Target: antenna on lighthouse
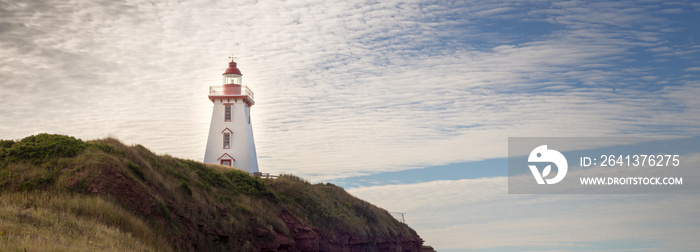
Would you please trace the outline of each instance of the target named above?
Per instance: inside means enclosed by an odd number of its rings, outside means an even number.
[[[230,55],[232,56],[228,57],[229,58],[233,61],[232,62],[236,61],[234,60],[238,58],[233,56],[235,55]]]

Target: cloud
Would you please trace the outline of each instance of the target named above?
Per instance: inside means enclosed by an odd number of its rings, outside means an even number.
[[[140,143],[159,153],[200,160],[202,156],[212,106],[206,97],[209,85],[218,85],[228,54],[237,56],[244,80],[257,94],[252,116],[261,168],[272,173],[291,172],[317,180],[484,159],[503,157],[508,136],[539,135],[564,136],[597,136],[627,134],[697,134],[696,108],[688,95],[697,92],[693,85],[693,71],[685,71],[686,76],[654,72],[655,65],[635,64],[638,50],[675,64],[683,57],[694,57],[697,47],[672,41],[668,34],[683,33],[654,11],[665,7],[652,4],[604,3],[599,4],[490,2],[444,3],[439,1],[418,3],[350,1],[331,5],[320,1],[248,2],[232,5],[211,1],[162,2],[132,1],[123,3],[82,1],[60,4],[39,1],[31,3],[4,3],[0,29],[3,33],[0,74],[3,78],[0,114],[0,123],[0,138],[18,138],[41,132],[57,132],[89,139],[113,135],[128,143]]]
[[[537,250],[552,249],[580,251],[606,245],[594,250],[611,249],[610,243],[622,243],[621,247],[657,251],[690,251],[698,246],[696,239],[689,234],[697,233],[700,220],[697,216],[698,199],[696,182],[699,174],[695,168],[700,164],[700,154],[690,146],[689,152],[681,155],[682,168],[636,167],[599,167],[584,169],[571,165],[567,178],[587,177],[662,176],[679,177],[684,179],[680,194],[671,187],[648,188],[656,186],[628,186],[635,194],[613,194],[605,186],[585,189],[588,194],[581,194],[580,190],[558,187],[563,194],[508,194],[512,180],[528,180],[533,187],[537,186],[530,174],[505,177],[493,177],[476,179],[440,180],[413,184],[370,186],[347,189],[352,194],[393,212],[403,212],[409,225],[420,233],[427,243],[439,249],[473,250],[519,248],[516,250]],[[668,144],[676,143],[680,146],[661,148],[670,151],[674,148],[686,149],[681,142],[688,144],[693,140],[672,141]],[[646,148],[658,149],[665,144],[646,144]],[[660,194],[639,194],[648,189]],[[630,148],[640,151],[639,146]],[[524,189],[522,183],[518,190]]]
[[[692,250],[698,246],[697,241],[689,234],[697,233],[698,220],[696,210],[699,204],[696,195],[561,195],[519,195],[507,194],[507,177],[497,177],[484,179],[469,179],[453,181],[436,181],[414,184],[378,186],[348,189],[350,193],[391,211],[406,213],[406,222],[420,233],[427,243],[439,249],[481,250],[486,249],[513,248],[541,250],[548,249],[582,250],[600,243],[622,241],[627,249],[645,243],[644,249],[652,251],[679,250]]]

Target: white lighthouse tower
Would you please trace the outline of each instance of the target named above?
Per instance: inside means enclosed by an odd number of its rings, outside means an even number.
[[[259,172],[258,167],[256,150],[253,135],[250,113],[250,109],[254,103],[254,93],[246,86],[242,84],[242,75],[240,71],[237,67],[237,63],[232,60],[223,74],[223,86],[210,86],[209,98],[213,103],[213,110],[205,155],[204,158],[204,163],[209,163],[235,167],[250,173]]]

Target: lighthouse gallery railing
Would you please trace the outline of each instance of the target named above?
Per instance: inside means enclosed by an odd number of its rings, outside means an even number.
[[[233,90],[229,91],[228,89],[226,93],[224,91],[224,86],[210,86],[209,94],[210,96],[229,95],[246,95],[250,96],[250,98],[254,99],[254,93],[245,85],[241,85],[241,86],[240,90],[234,88]]]

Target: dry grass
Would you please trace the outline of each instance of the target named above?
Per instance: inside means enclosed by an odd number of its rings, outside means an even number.
[[[144,221],[111,203],[96,197],[66,194],[56,195],[39,192],[6,193],[0,196],[0,229],[0,251],[165,251],[160,248],[168,249],[169,245],[163,238],[156,235]]]

